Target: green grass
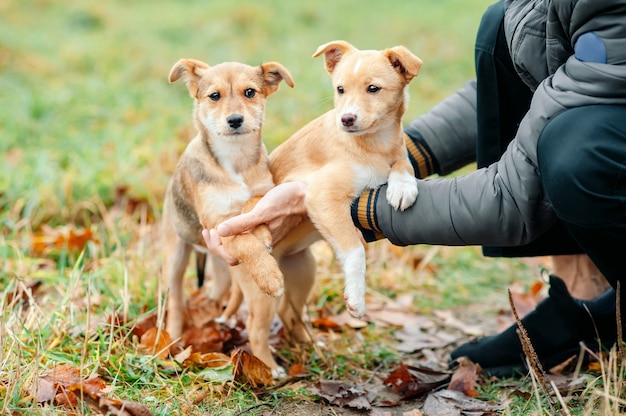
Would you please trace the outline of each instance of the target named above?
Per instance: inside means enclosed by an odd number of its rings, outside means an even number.
[[[293,90],[284,86],[268,100],[264,136],[270,150],[333,103],[329,77],[321,59],[310,58],[319,45],[335,39],[344,39],[363,49],[378,49],[403,44],[424,60],[423,70],[410,86],[411,100],[405,121],[411,120],[460,87],[473,75],[473,43],[480,16],[491,0],[357,1],[170,1],[33,0],[0,2],[0,343],[0,414],[65,414],[67,409],[38,405],[29,390],[44,370],[65,363],[79,367],[83,376],[98,374],[109,384],[115,397],[141,402],[158,415],[183,414],[295,414],[293,405],[314,401],[302,385],[292,384],[261,392],[235,384],[210,382],[225,374],[170,367],[142,353],[127,329],[112,328],[104,319],[117,313],[134,318],[161,309],[157,295],[160,260],[157,225],[166,183],[185,144],[194,134],[191,122],[192,101],[183,85],[167,83],[168,71],[179,58],[192,57],[214,64],[233,60],[253,64],[276,60],[289,69],[297,86]],[[461,311],[479,302],[489,306],[480,310],[487,316],[507,307],[506,288],[515,281],[532,279],[538,271],[518,260],[483,259],[478,248],[440,249],[424,270],[409,266],[412,261],[429,253],[429,247],[407,247],[398,252],[383,244],[371,245],[368,253],[370,294],[391,299],[409,292],[414,298],[413,311],[427,315],[442,308]],[[335,338],[326,350],[311,347],[278,351],[287,362],[303,362],[313,375],[307,379],[365,380],[407,358],[396,352],[390,330],[372,325],[359,331],[348,332]],[[95,235],[82,251],[62,246],[43,254],[35,253],[33,241],[50,227],[65,226],[90,229]],[[337,266],[325,259],[317,290],[309,306],[311,317],[323,309],[338,314],[343,308]],[[534,401],[514,397],[509,414],[542,413]],[[485,397],[506,401],[511,385],[485,384]],[[42,284],[35,295],[11,301],[9,294],[38,280]],[[618,392],[619,383],[606,379],[598,384]],[[587,408],[582,403],[573,408],[572,414],[583,414]],[[141,203],[134,212],[124,213],[135,202]],[[86,407],[78,407],[75,414],[91,413]],[[589,391],[587,395],[597,400],[598,393]]]
[[[140,2],[57,1],[5,2],[0,19],[0,121],[3,131],[0,147],[4,169],[0,178],[1,207],[12,207],[19,200],[22,205],[15,214],[32,219],[34,223],[76,217],[83,201],[98,198],[110,204],[115,186],[128,186],[133,195],[150,198],[156,206],[180,150],[191,135],[190,120],[192,102],[184,86],[166,82],[169,69],[181,57],[194,57],[212,64],[233,60],[254,64],[272,60],[282,62],[292,73],[297,87],[293,90],[284,87],[268,100],[265,137],[271,149],[309,120],[331,107],[332,96],[322,60],[310,58],[318,45],[334,39],[346,39],[361,48],[382,48],[404,43],[425,61],[423,73],[411,86],[412,99],[407,120],[424,111],[472,76],[473,36],[478,19],[487,2],[439,1],[415,5],[401,1],[361,3],[356,1],[311,3],[282,1]]]

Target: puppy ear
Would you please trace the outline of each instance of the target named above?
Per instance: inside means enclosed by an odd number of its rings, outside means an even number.
[[[392,65],[405,79],[408,84],[414,77],[418,75],[422,65],[422,60],[409,51],[405,46],[396,46],[392,48],[383,50],[382,52],[389,60]]]
[[[193,59],[180,59],[172,68],[168,77],[169,82],[172,83],[182,78],[186,84],[190,94],[193,98],[197,98],[198,82],[201,70],[209,68],[209,65],[201,61]]]
[[[278,90],[281,80],[284,80],[287,85],[292,88],[294,87],[294,82],[288,70],[280,64],[276,62],[268,62],[260,65],[260,67],[265,86],[266,97]]]
[[[320,46],[317,50],[313,55],[313,58],[317,57],[323,53],[324,53],[325,57],[325,67],[328,73],[332,74],[336,66],[340,61],[345,54],[356,50],[356,48],[347,42],[338,40]]]

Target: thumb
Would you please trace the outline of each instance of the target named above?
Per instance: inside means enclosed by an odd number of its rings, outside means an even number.
[[[249,213],[245,213],[229,219],[225,221],[218,225],[216,229],[218,233],[221,237],[227,237],[243,233],[251,229],[256,225],[253,221],[253,217]]]

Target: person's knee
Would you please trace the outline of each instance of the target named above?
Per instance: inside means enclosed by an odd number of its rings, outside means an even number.
[[[586,119],[581,109],[574,109],[561,114],[556,117],[547,124],[540,136],[537,149],[540,171],[545,191],[559,217],[564,220],[577,224],[592,226],[598,219],[594,207],[601,203],[601,197],[598,191],[599,186],[597,173],[598,165],[598,155],[594,148],[588,144],[594,136],[593,128],[589,123],[579,122]]]
[[[563,220],[579,226],[592,227],[623,224],[626,201],[626,171],[623,164],[626,159],[626,126],[623,121],[626,117],[626,106],[593,105],[570,109],[561,113],[548,122],[538,139],[537,152],[540,172],[547,196],[551,201],[557,215]]]

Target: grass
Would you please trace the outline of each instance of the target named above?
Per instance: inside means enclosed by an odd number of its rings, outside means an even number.
[[[346,39],[358,47],[377,49],[402,43],[425,61],[421,74],[410,86],[411,100],[406,121],[422,114],[473,76],[473,39],[481,15],[491,0],[467,0],[359,2],[355,0],[306,2],[278,0],[258,1],[83,1],[35,0],[24,2],[0,2],[0,310],[0,414],[66,414],[68,408],[38,404],[32,389],[43,372],[63,363],[79,367],[82,376],[100,375],[111,388],[111,395],[144,404],[156,414],[304,414],[320,407],[305,386],[320,378],[363,382],[409,358],[394,349],[393,330],[377,325],[324,337],[328,348],[286,346],[277,353],[288,363],[304,363],[309,373],[306,379],[263,391],[219,380],[228,379],[228,370],[194,370],[170,366],[142,352],[128,328],[119,328],[106,319],[117,314],[136,319],[162,309],[157,294],[160,263],[157,228],[164,189],[180,153],[194,133],[190,121],[192,102],[183,86],[166,82],[169,69],[181,57],[194,57],[212,64],[232,60],[255,64],[274,59],[290,69],[297,88],[283,88],[268,100],[264,139],[271,150],[302,125],[331,106],[331,92],[322,61],[310,58],[318,45],[334,39]],[[369,295],[373,298],[397,299],[410,295],[409,312],[428,316],[439,310],[459,310],[470,323],[495,319],[498,310],[507,308],[506,288],[516,281],[528,281],[538,271],[520,260],[483,259],[478,248],[394,247],[380,241],[368,247]],[[623,406],[622,368],[614,359],[575,401],[571,395],[570,414],[591,414],[596,404],[609,414]],[[309,315],[342,313],[341,277],[335,262],[322,250],[318,283],[309,307]],[[509,402],[507,414],[546,414],[547,405],[516,391],[533,392],[531,380],[500,383],[486,381],[480,388],[485,398]],[[83,414],[93,412],[79,403],[70,413]]]

